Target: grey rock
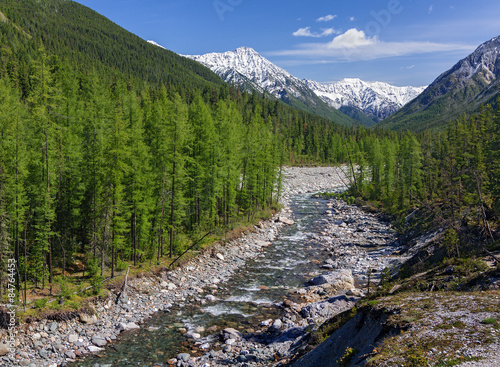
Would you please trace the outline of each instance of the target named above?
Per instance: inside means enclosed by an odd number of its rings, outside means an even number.
[[[71,343],[75,343],[78,339],[78,335],[74,334],[70,334],[68,337],[68,342]]]
[[[104,350],[104,348],[99,347],[91,345],[87,347],[89,351],[93,353]]]
[[[58,323],[54,321],[49,324],[49,330],[50,332],[54,332],[56,331],[58,327]]]
[[[40,357],[44,358],[45,359],[49,358],[48,357],[48,351],[45,349],[41,349],[39,352]]]
[[[8,354],[9,354],[9,349],[7,344],[1,343],[0,344],[0,356],[4,356]]]
[[[190,354],[186,353],[181,353],[179,354],[178,354],[176,358],[178,358],[176,359],[180,361],[187,362],[189,360],[190,356]]]
[[[89,315],[82,313],[79,316],[80,321],[85,324],[90,325],[96,324],[98,320],[96,315]]]
[[[93,344],[99,347],[102,347],[106,345],[107,343],[107,342],[103,336],[99,335],[94,335],[96,336],[93,336],[91,341],[92,341]]]
[[[120,331],[127,331],[140,328],[140,326],[132,322],[128,323],[126,323],[121,322],[117,324],[116,329]]]
[[[225,341],[226,341],[230,339],[233,339],[237,341],[242,339],[242,334],[237,330],[233,328],[226,328],[221,331],[222,340]]]
[[[276,319],[275,321],[274,319],[273,325],[272,323],[271,329],[276,331],[281,329],[283,325],[281,320],[280,319]]]
[[[72,351],[69,350],[65,352],[66,357],[71,359],[75,359],[76,357],[75,353]]]
[[[322,285],[326,285],[338,289],[350,289],[354,288],[354,279],[352,275],[352,271],[343,269],[344,270],[339,270],[318,276],[309,281],[310,284],[315,286]]]
[[[330,318],[352,307],[356,300],[352,298],[348,298],[344,295],[340,295],[342,296],[333,297],[328,300],[314,303],[308,305],[302,308],[301,315],[305,318],[311,318],[316,321],[325,320]]]

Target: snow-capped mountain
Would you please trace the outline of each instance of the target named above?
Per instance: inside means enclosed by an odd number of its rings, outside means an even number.
[[[228,82],[233,82],[244,86],[248,88],[249,81],[254,88],[260,91],[266,91],[277,98],[281,98],[284,92],[287,92],[298,98],[300,97],[300,89],[306,88],[303,81],[293,76],[285,70],[275,65],[251,48],[245,47],[241,47],[236,50],[222,53],[212,53],[194,56],[188,55],[185,56],[199,62],[208,67],[217,74],[222,76]]]
[[[285,70],[275,65],[251,48],[241,47],[235,50],[222,53],[211,53],[203,55],[183,55],[201,63],[223,78],[226,82],[235,84],[248,91],[256,90],[260,92],[266,92],[292,106],[326,117],[343,124],[352,124],[352,120],[337,110],[330,107],[317,96],[307,85],[305,81],[295,77]]]
[[[331,106],[338,109],[345,107],[351,107],[360,110],[365,114],[379,121],[393,114],[424,91],[425,87],[411,87],[413,86],[399,87],[382,82],[366,82],[356,78],[347,78],[334,83],[320,83],[310,80],[306,80],[307,85],[324,101]]]
[[[317,113],[330,107],[331,111],[347,107],[360,111],[374,120],[378,121],[392,114],[418,95],[425,88],[403,87],[396,87],[385,83],[377,82],[370,83],[355,79],[345,79],[336,83],[324,84],[309,80],[301,80],[268,60],[252,49],[247,47],[242,47],[230,52],[186,56],[203,64],[222,77],[226,82],[240,85],[243,89],[250,90],[264,91],[289,104],[299,106],[305,104],[308,110],[312,110]],[[353,113],[345,112],[352,116]]]
[[[455,119],[462,114],[476,111],[480,105],[494,102],[500,86],[500,37],[496,37],[479,46],[473,53],[461,60],[449,70],[443,73],[421,94],[397,113],[381,123],[391,128],[411,129],[418,131],[430,128],[438,128]],[[425,126],[420,122],[425,121]]]

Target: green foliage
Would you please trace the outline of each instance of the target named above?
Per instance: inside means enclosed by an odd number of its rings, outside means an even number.
[[[42,309],[46,307],[48,300],[47,298],[41,298],[34,301],[33,307],[38,309]]]
[[[92,288],[92,294],[95,295],[100,295],[102,291],[103,287],[103,282],[102,284],[103,278],[103,277],[99,275],[94,275],[96,276],[91,277],[89,281]]]
[[[345,351],[343,356],[337,361],[337,365],[340,366],[348,366],[358,351],[359,350],[349,347],[347,347]]]
[[[71,286],[69,280],[61,276],[55,278],[55,282],[60,285],[60,291],[59,296],[65,299],[69,299],[74,292],[73,287]]]

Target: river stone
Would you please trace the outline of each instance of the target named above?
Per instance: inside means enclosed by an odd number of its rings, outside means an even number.
[[[342,312],[352,308],[356,300],[353,298],[348,298],[344,295],[333,297],[325,301],[318,302],[310,304],[302,308],[301,315],[305,318],[311,318],[318,321],[329,319]]]
[[[69,350],[65,352],[66,357],[70,358],[71,359],[75,359],[76,357],[75,353],[72,351]]]
[[[48,351],[45,349],[41,349],[39,352],[40,357],[44,358],[45,360],[48,356]]]
[[[189,332],[185,334],[185,337],[192,339],[195,339],[196,340],[201,338],[201,335],[199,333],[193,332]]]
[[[222,254],[218,253],[216,255],[217,258],[223,261],[224,261],[224,256]]]
[[[68,342],[71,343],[75,343],[78,339],[78,335],[74,334],[70,334],[68,337]]]
[[[281,222],[287,225],[293,225],[294,223],[295,222],[291,219],[280,217],[279,218],[279,222]]]
[[[226,341],[230,339],[235,339],[233,340],[237,341],[242,339],[242,334],[237,330],[233,328],[226,328],[221,332],[222,340]]]
[[[54,321],[50,323],[49,327],[49,331],[51,332],[55,332],[57,330],[58,324],[58,323]]]
[[[181,353],[179,354],[178,354],[176,358],[181,361],[186,362],[189,360],[190,356],[190,354],[186,353]]]
[[[96,336],[93,336],[91,341],[92,341],[93,344],[99,347],[102,347],[106,345],[107,343],[107,342],[103,336],[99,335],[94,335]]]
[[[121,322],[117,324],[116,329],[120,331],[127,331],[140,328],[140,326],[132,322],[128,323],[126,323]]]
[[[315,286],[322,285],[326,285],[338,289],[350,289],[354,288],[354,280],[352,275],[352,271],[349,269],[344,269],[320,275],[316,277],[309,281],[310,284]]]
[[[98,320],[96,315],[88,315],[84,313],[81,313],[79,316],[80,321],[85,324],[90,325],[96,324]]]
[[[177,286],[175,285],[176,284],[170,283],[165,287],[169,290],[173,290],[177,289]]]
[[[276,331],[282,328],[283,325],[281,320],[280,319],[276,319],[275,321],[274,319],[273,325],[272,323],[271,329]]]
[[[93,353],[98,352],[104,350],[104,348],[97,347],[92,345],[91,345],[87,347],[89,351]]]
[[[209,302],[214,302],[216,301],[216,297],[212,295],[208,295],[204,298]]]
[[[8,354],[9,354],[9,349],[7,344],[1,343],[0,344],[0,356],[4,356]]]

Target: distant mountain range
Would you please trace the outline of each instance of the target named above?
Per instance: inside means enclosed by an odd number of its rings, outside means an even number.
[[[330,119],[338,123],[346,125],[352,125],[354,120],[337,110],[332,108],[314,93],[303,80],[295,77],[283,69],[275,65],[251,48],[241,47],[235,50],[223,53],[211,53],[203,55],[185,55],[185,57],[195,60],[208,67],[228,83],[232,83],[249,92],[256,91],[269,94],[292,106]]]
[[[462,114],[475,112],[481,104],[494,103],[500,87],[500,37],[496,37],[479,46],[473,53],[461,60],[453,67],[439,76],[431,85],[415,99],[395,114],[380,123],[381,126],[392,129],[407,129],[415,131],[423,131],[429,129],[440,129],[449,122],[454,120]]]
[[[187,55],[186,57],[193,59],[208,67],[227,82],[236,84],[248,91],[256,90],[262,93],[267,93],[293,106],[304,109],[304,106],[316,113],[318,109],[322,110],[320,115],[329,115],[324,113],[325,109],[338,114],[338,110],[358,121],[370,126],[394,113],[424,90],[426,87],[397,87],[381,82],[365,82],[358,79],[347,79],[334,83],[320,83],[310,80],[301,80],[271,62],[249,47],[241,47],[236,50],[222,53],[211,53],[203,55]]]
[[[310,80],[306,80],[307,85],[324,101],[332,107],[348,112],[348,108],[359,110],[377,122],[383,120],[396,112],[406,104],[418,96],[426,87],[398,87],[382,82],[367,82],[354,78],[349,78],[333,83],[320,83]]]

